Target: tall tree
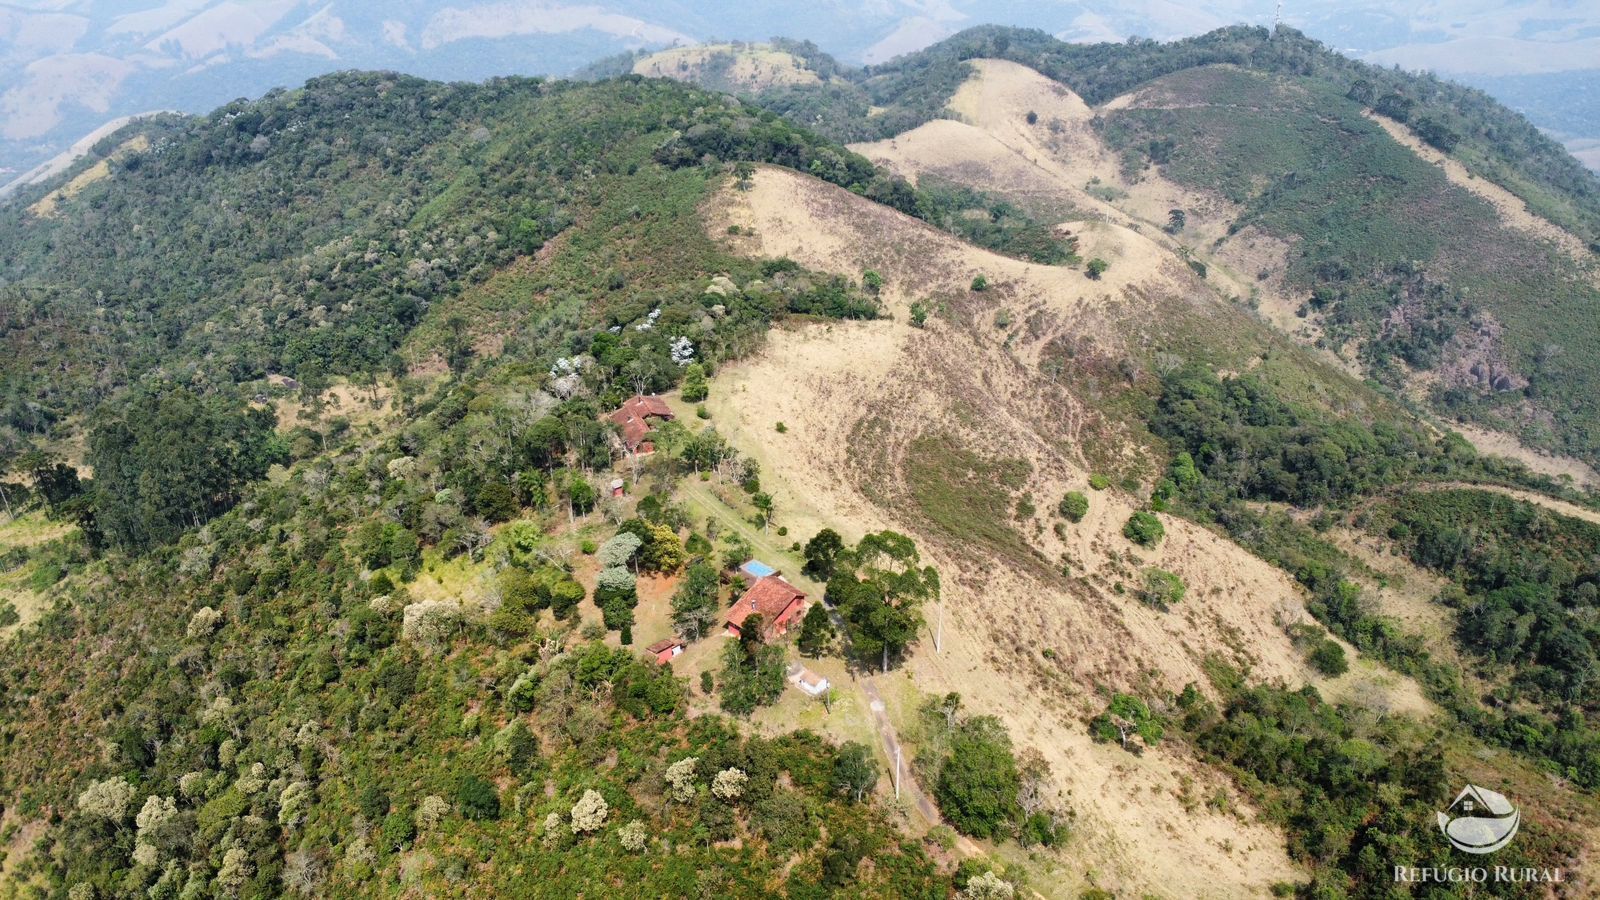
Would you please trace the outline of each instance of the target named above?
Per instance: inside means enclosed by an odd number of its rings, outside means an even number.
[[[688,567],[684,578],[671,602],[673,623],[679,634],[690,641],[698,640],[714,627],[720,612],[718,600],[719,579],[715,567],[704,560],[697,560]]]

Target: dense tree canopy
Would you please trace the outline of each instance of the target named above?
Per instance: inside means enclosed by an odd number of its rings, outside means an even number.
[[[263,475],[270,464],[283,460],[285,449],[274,433],[272,413],[218,397],[202,398],[183,388],[143,390],[124,405],[102,411],[90,435],[88,461],[95,474],[93,493],[93,528],[111,544],[134,550],[172,541],[186,529],[196,527],[234,504],[243,485]]]

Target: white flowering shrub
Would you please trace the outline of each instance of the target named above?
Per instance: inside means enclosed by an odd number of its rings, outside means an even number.
[[[695,780],[698,757],[688,757],[666,767],[664,777],[669,786],[672,799],[679,802],[686,802],[693,799],[695,792]]]
[[[619,842],[623,849],[632,853],[638,853],[644,850],[648,841],[648,830],[641,820],[634,820],[619,828],[618,836]]]
[[[609,805],[602,795],[593,790],[587,790],[571,810],[570,819],[570,829],[574,835],[587,834],[600,830],[605,826],[609,811]]]
[[[297,826],[305,820],[313,799],[311,784],[304,781],[296,781],[289,784],[283,791],[279,799],[278,823],[288,829]]]
[[[673,340],[669,346],[669,353],[674,363],[681,367],[688,366],[695,358],[695,349],[692,340],[686,336],[679,336]]]
[[[149,837],[160,831],[165,826],[176,819],[178,813],[175,798],[152,795],[147,800],[135,820],[138,833],[141,839]]]
[[[85,814],[106,819],[114,823],[120,823],[125,820],[129,805],[135,792],[133,786],[123,778],[119,776],[93,783],[78,796],[76,803],[78,809]]]
[[[226,727],[232,724],[235,712],[234,705],[231,699],[224,695],[218,695],[200,714],[199,719],[201,724],[205,726],[217,725]]]
[[[191,639],[197,639],[209,637],[217,629],[221,622],[222,616],[221,612],[209,606],[204,606],[193,614],[186,628],[186,636]]]
[[[236,895],[253,874],[253,869],[248,852],[242,848],[232,847],[224,853],[222,863],[216,875],[215,884],[225,894],[231,896]]]
[[[205,791],[207,779],[206,773],[196,771],[187,773],[179,778],[178,785],[180,794],[187,799],[192,799],[198,797]]]
[[[410,456],[399,456],[389,461],[386,465],[386,472],[391,479],[404,480],[416,469],[416,459]]]
[[[556,812],[551,812],[545,817],[542,842],[547,849],[554,848],[561,844],[564,840],[570,837],[570,832],[562,815]]]
[[[711,789],[714,796],[725,802],[732,802],[742,797],[749,780],[748,775],[738,768],[728,768],[717,773],[713,779]]]
[[[1015,887],[1010,883],[1003,880],[992,870],[969,879],[967,887],[957,895],[962,900],[1011,900],[1015,895]]]
[[[405,607],[403,614],[402,634],[406,640],[426,649],[437,651],[445,647],[453,636],[460,620],[461,613],[458,605],[446,601],[426,600],[413,603]]]
[[[257,762],[252,765],[250,769],[240,776],[235,783],[235,787],[242,795],[251,796],[260,792],[267,784],[266,770],[264,764]]]
[[[450,809],[449,803],[442,797],[435,795],[428,795],[419,803],[415,815],[415,822],[419,830],[426,831],[437,827],[445,818],[448,814]]]
[[[178,566],[180,574],[191,577],[209,575],[212,569],[214,559],[212,551],[209,547],[202,544],[190,547],[184,550],[180,556]]]

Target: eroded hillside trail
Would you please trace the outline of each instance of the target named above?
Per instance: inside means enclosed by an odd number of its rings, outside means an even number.
[[[945,823],[943,818],[928,792],[921,785],[905,755],[901,738],[890,716],[874,675],[852,669],[848,675],[871,715],[879,742],[890,768],[892,779],[896,758],[900,758],[899,789],[910,808],[914,808],[929,828]],[[705,484],[690,478],[683,490],[694,506],[740,536],[765,560],[785,560],[792,557],[790,551],[778,544],[768,533],[757,529],[736,514]],[[801,575],[785,573],[785,577],[796,583],[818,602],[822,602],[823,585]],[[965,836],[957,836],[956,849],[966,857],[983,856],[982,849]],[[825,606],[832,622],[841,635],[846,634],[845,623],[835,610]]]

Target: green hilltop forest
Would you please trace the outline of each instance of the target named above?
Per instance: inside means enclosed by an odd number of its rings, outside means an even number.
[[[905,675],[965,571],[941,569],[928,534],[981,561],[1071,582],[1073,564],[1046,558],[1021,522],[1040,513],[1067,535],[1117,495],[1137,508],[1113,523],[1116,594],[1150,617],[1187,617],[1198,586],[1141,558],[1194,529],[1232,542],[1291,580],[1311,619],[1288,626],[1309,667],[1332,680],[1355,668],[1414,685],[1432,717],[1369,707],[1254,675],[1223,647],[1207,648],[1204,683],[1041,684],[1094,707],[1071,724],[1098,751],[1178,758],[1215,790],[1181,786],[1183,807],[1274,830],[1286,871],[1262,892],[1304,898],[1485,896],[1470,884],[1395,885],[1392,867],[1462,865],[1438,836],[1433,810],[1466,780],[1513,789],[1533,811],[1496,865],[1573,868],[1590,856],[1600,814],[1600,500],[1435,429],[1399,397],[1406,368],[1429,370],[1453,334],[1492,313],[1524,387],[1431,397],[1440,407],[1506,426],[1586,460],[1600,460],[1600,321],[1592,267],[1532,242],[1507,246],[1476,207],[1417,208],[1441,175],[1383,143],[1361,110],[1374,105],[1591,245],[1600,239],[1600,186],[1555,144],[1475,90],[1349,62],[1296,33],[1234,28],[1171,44],[1066,45],[1034,32],[980,27],[883,66],[852,71],[809,44],[779,40],[822,78],[741,98],[597,63],[589,80],[442,84],[388,73],[340,73],[195,117],[154,116],[114,134],[70,170],[0,207],[0,897],[950,897],[1120,896],[1099,886],[1087,791],[1068,794],[1031,740],[956,694],[920,695]],[[746,433],[709,407],[727,369],[761,354],[774,329],[852,329],[895,320],[879,271],[848,277],[736,251],[740,225],[709,227],[717,207],[772,167],[798,171],[1013,260],[1095,281],[1107,264],[989,185],[908,182],[843,147],[935,118],[978,56],[1030,65],[1097,104],[1141,87],[1193,101],[1180,110],[1125,107],[1095,125],[1129,165],[1230,197],[1251,226],[1298,239],[1287,275],[1327,323],[1327,341],[1359,341],[1368,382],[1338,374],[1286,340],[1197,328],[1185,359],[1146,345],[1117,360],[1060,353],[1039,364],[1098,403],[1131,445],[1094,450],[1107,469],[1065,496],[1032,496],[1027,463],[974,454],[919,433],[903,532],[838,521],[802,529]],[[749,558],[775,562],[811,601],[784,633],[757,613],[723,636]],[[1348,536],[1412,567],[1441,626],[1427,634],[1373,600],[1388,579]],[[919,339],[974,326],[964,305],[1008,290],[979,275],[964,296],[912,303],[907,330]],[[608,414],[634,394],[665,394],[674,419],[654,422],[653,455],[629,457]],[[881,727],[840,677],[814,701],[787,682],[791,662],[882,683],[894,712]],[[1399,299],[1422,303],[1432,327],[1398,333],[1384,324]],[[898,729],[912,750],[895,774],[880,728]],[[663,665],[643,646],[670,633],[687,649]],[[883,450],[863,409],[854,457]],[[1514,884],[1498,896],[1547,897],[1544,884]],[[1217,365],[1250,348],[1260,367]]]

